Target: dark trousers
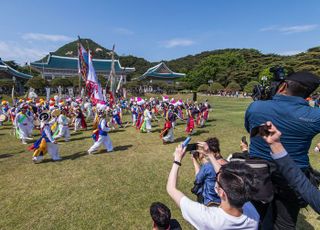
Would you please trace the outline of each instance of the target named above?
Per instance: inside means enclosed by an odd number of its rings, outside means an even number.
[[[261,224],[260,229],[267,230],[271,229],[278,230],[292,230],[296,229],[296,225],[299,212],[301,207],[306,207],[306,203],[289,187],[287,182],[283,176],[277,171],[276,166],[272,161],[270,164],[271,175],[271,179],[274,187],[274,199],[269,203],[264,203],[257,201],[252,202],[255,207],[260,215],[260,220]]]

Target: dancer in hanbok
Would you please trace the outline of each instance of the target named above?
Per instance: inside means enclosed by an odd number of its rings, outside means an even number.
[[[173,124],[175,121],[175,114],[174,114],[172,106],[169,106],[169,108],[166,114],[165,123],[164,127],[160,135],[161,138],[162,136],[163,144],[170,143],[174,142],[174,128]]]
[[[23,144],[27,144],[26,140],[31,140],[33,139],[29,136],[32,135],[32,129],[29,129],[33,126],[29,123],[33,123],[33,118],[29,117],[27,113],[29,106],[25,104],[22,104],[21,111],[15,117],[14,125],[15,125],[17,137],[21,140]]]
[[[59,155],[59,153],[58,146],[52,135],[51,129],[49,124],[48,122],[51,116],[47,113],[43,113],[41,114],[40,114],[39,118],[41,122],[41,136],[29,149],[34,151],[32,159],[34,163],[40,163],[43,159],[45,154],[48,152],[51,157],[53,161],[58,161],[62,159]]]
[[[58,128],[59,132],[57,136],[55,138],[57,139],[63,137],[64,137],[66,142],[68,142],[70,137],[69,122],[67,116],[66,117],[67,111],[63,108],[61,111],[61,113],[58,118],[57,123],[58,121]]]
[[[88,152],[89,154],[93,154],[93,152],[97,151],[99,147],[103,144],[105,148],[108,152],[112,152],[113,150],[113,146],[110,137],[108,133],[110,130],[110,128],[109,128],[106,120],[105,111],[99,111],[99,117],[98,126],[96,130],[94,130],[93,134],[94,144],[89,148]]]
[[[132,120],[132,126],[135,126],[137,121],[138,115],[138,109],[139,109],[136,103],[137,102],[133,102],[132,107],[131,105]]]
[[[142,125],[140,129],[141,132],[145,132],[150,133],[152,128],[152,123],[151,125],[152,118],[151,111],[150,113],[151,107],[149,104],[147,104],[143,114],[143,118],[144,120]]]

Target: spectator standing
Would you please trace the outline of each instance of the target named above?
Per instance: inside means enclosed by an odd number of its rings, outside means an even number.
[[[207,207],[191,200],[176,188],[179,169],[181,165],[181,161],[185,154],[185,149],[180,144],[176,149],[174,155],[174,161],[169,176],[167,184],[167,192],[180,208],[184,218],[197,229],[215,229],[219,230],[226,229],[258,229],[259,215],[251,203],[247,202],[253,189],[251,186],[254,184],[254,176],[250,167],[243,163],[239,162],[231,162],[222,166],[218,163],[212,154],[209,154],[210,161],[212,161],[216,171],[219,170],[218,177],[217,175],[216,191],[221,199],[221,205],[218,207]],[[207,153],[208,146],[205,142],[200,145],[204,146],[203,153]]]
[[[309,160],[308,153],[313,137],[320,132],[320,113],[319,109],[312,108],[305,99],[319,86],[320,82],[319,77],[313,74],[306,72],[298,72],[290,75],[278,86],[276,95],[270,100],[253,102],[248,108],[245,115],[245,126],[248,132],[253,128],[267,121],[271,121],[282,133],[281,141],[293,160],[304,173],[308,173],[309,167]],[[272,202],[266,204],[255,202],[255,206],[259,212],[262,221],[269,208],[273,211],[272,220],[266,220],[265,224],[272,223],[274,229],[287,229],[285,230],[295,229],[298,215],[301,207],[305,207],[306,203],[296,195],[296,194],[285,181],[286,181],[277,169],[270,155],[270,148],[261,137],[252,137],[249,152],[251,158],[262,159],[269,163],[271,170],[271,177],[275,189],[275,193]]]

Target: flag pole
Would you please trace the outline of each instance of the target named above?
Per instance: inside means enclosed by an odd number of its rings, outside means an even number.
[[[81,85],[81,73],[80,69],[78,70],[79,80],[79,95],[81,98],[81,90],[82,92]],[[80,62],[79,57],[79,53],[81,41],[79,34],[78,37],[78,62]],[[78,67],[79,69],[80,67],[80,63],[78,63]]]

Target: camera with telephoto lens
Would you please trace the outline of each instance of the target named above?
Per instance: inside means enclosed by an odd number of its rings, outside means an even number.
[[[261,82],[262,80],[262,84],[256,85],[254,87],[252,95],[253,100],[270,100],[276,93],[278,89],[280,84],[285,81],[286,74],[284,68],[279,66],[274,66],[276,67],[271,67],[269,70],[273,75],[271,82],[268,82],[268,78],[266,77],[262,77]]]

